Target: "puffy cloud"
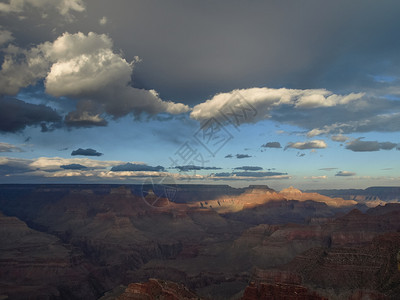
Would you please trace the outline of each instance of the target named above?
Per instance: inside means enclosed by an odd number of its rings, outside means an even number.
[[[0,98],[0,131],[7,132],[16,132],[25,128],[26,126],[39,125],[43,124],[43,122],[55,124],[61,121],[61,117],[56,111],[49,107],[44,105],[29,104],[17,99],[5,98]]]
[[[18,147],[8,143],[4,143],[0,142],[0,152],[23,152],[23,150],[22,149]]]
[[[104,26],[105,25],[107,24],[108,20],[106,16],[104,16],[100,19],[99,20],[99,24]]]
[[[336,173],[335,176],[348,177],[357,175],[355,174],[357,173],[347,171],[340,171]]]
[[[241,114],[240,120],[236,117],[237,125],[248,123],[271,118],[270,112],[279,106],[288,105],[294,108],[298,108],[307,109],[323,107],[331,107],[339,105],[344,105],[363,97],[364,93],[351,94],[342,96],[323,89],[310,89],[306,90],[281,88],[281,89],[264,88],[255,88],[236,90],[226,93],[220,93],[203,103],[196,105],[193,109],[190,115],[193,119],[200,120],[205,120],[213,117],[219,119],[225,115],[234,113],[237,115]],[[251,107],[253,114],[249,113]]]
[[[331,140],[333,141],[340,142],[344,142],[348,140],[349,138],[340,134],[338,135],[331,136]]]
[[[4,51],[4,57],[0,72],[0,95],[8,94],[13,95],[17,94],[20,89],[21,88],[36,84],[38,80],[45,77],[48,71],[49,63],[45,60],[43,52],[37,47],[27,50],[21,49],[10,44]]]
[[[11,32],[7,30],[3,29],[0,25],[0,46],[1,46],[15,39],[14,38]]]
[[[21,13],[31,8],[50,9],[55,9],[59,14],[64,16],[69,17],[72,12],[81,12],[85,10],[85,6],[82,0],[9,0],[8,3],[0,3],[0,13]]]
[[[161,166],[157,166],[155,167],[146,165],[146,164],[126,163],[127,164],[116,165],[118,166],[113,166],[110,171],[117,172],[130,171],[134,172],[139,171],[164,171],[165,168]]]
[[[133,88],[130,84],[134,64],[140,59],[136,58],[134,62],[127,62],[120,54],[113,51],[113,42],[107,35],[90,32],[86,35],[80,32],[75,34],[64,33],[53,42],[45,42],[26,51],[10,45],[5,51],[5,56],[0,75],[0,93],[7,94],[16,94],[20,88],[35,84],[40,79],[44,79],[46,92],[55,97],[70,97],[80,99],[76,112],[71,112],[66,118],[66,122],[72,126],[87,126],[98,125],[102,126],[107,123],[100,114],[105,113],[117,118],[132,113],[137,115],[143,112],[154,114],[164,112],[175,114],[187,112],[189,107],[181,103],[176,103],[160,100],[157,91]]]
[[[303,150],[308,149],[322,149],[327,148],[327,144],[322,140],[311,140],[313,141],[304,142],[288,143],[285,148],[285,150],[289,148],[299,149]]]
[[[252,171],[259,171],[263,169],[262,167],[254,166],[240,166],[242,167],[237,167],[233,169],[237,170]]]
[[[356,152],[370,152],[382,150],[390,150],[394,149],[397,145],[397,144],[389,142],[368,141],[364,141],[360,140],[363,138],[358,138],[358,139],[348,142],[346,146],[346,149]]]
[[[78,155],[87,156],[101,156],[104,154],[99,152],[95,150],[90,148],[86,149],[78,148],[80,149],[74,150],[72,151],[71,155],[74,156]]]
[[[278,142],[267,142],[267,143],[262,145],[261,147],[270,148],[282,148],[280,143]]]

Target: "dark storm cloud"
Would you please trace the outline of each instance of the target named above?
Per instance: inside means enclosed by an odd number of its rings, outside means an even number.
[[[262,167],[254,166],[240,166],[242,167],[237,167],[233,169],[237,170],[252,171],[259,171],[263,169]]]
[[[182,172],[197,170],[218,170],[223,168],[215,167],[206,167],[191,165],[185,165],[183,166],[177,166],[173,168],[177,169]]]
[[[89,169],[85,166],[80,164],[70,164],[66,165],[61,165],[60,168],[67,170],[84,170]]]
[[[280,143],[278,142],[267,142],[267,143],[262,145],[261,147],[270,148],[282,148]]]
[[[22,130],[27,126],[38,125],[42,126],[42,132],[44,127],[48,130],[47,124],[45,122],[55,123],[59,123],[61,121],[61,117],[56,111],[49,107],[44,105],[39,105],[27,103],[23,101],[17,99],[9,98],[0,98],[0,131],[7,132],[16,132]]]
[[[12,30],[13,35],[21,46],[51,39],[55,34],[60,34],[67,30],[71,32],[84,31],[110,32],[117,48],[122,49],[130,62],[138,54],[143,62],[137,65],[133,80],[133,86],[149,89],[153,88],[166,98],[171,100],[186,99],[186,103],[194,103],[204,99],[209,95],[240,87],[263,86],[267,83],[271,87],[289,86],[295,88],[303,87],[353,90],[361,87],[382,86],[372,75],[390,74],[393,78],[399,74],[398,65],[399,61],[400,41],[392,38],[400,31],[398,19],[400,3],[394,0],[389,0],[384,3],[368,0],[318,2],[309,0],[290,4],[286,1],[253,1],[251,6],[237,0],[225,0],[216,2],[204,1],[183,5],[179,0],[161,1],[148,0],[126,1],[87,0],[85,4],[85,12],[71,11],[76,18],[70,23],[60,22],[60,14],[48,14],[45,22],[38,28],[38,16],[29,10],[24,12],[25,19],[19,19],[12,15],[4,16],[2,23],[5,29]],[[103,27],[98,23],[105,15],[108,21]]]
[[[74,150],[72,151],[71,155],[74,156],[78,155],[85,156],[101,156],[104,154],[99,152],[95,150],[90,148],[86,149],[78,148],[80,149]]]
[[[285,1],[255,1],[250,6],[240,1],[199,2],[192,5],[181,5],[181,1],[139,1],[125,2],[122,10],[119,2],[88,0],[87,11],[96,16],[96,22],[105,14],[114,25],[107,28],[113,36],[118,46],[122,48],[128,57],[139,55],[144,59],[138,69],[133,82],[140,87],[153,87],[168,98],[198,100],[210,94],[239,87],[263,85],[267,82],[274,86],[280,86],[290,84],[294,87],[317,87],[350,88],[355,86],[368,86],[375,81],[369,74],[383,70],[385,61],[395,62],[400,48],[400,42],[392,38],[400,31],[397,12],[400,8],[399,1],[385,1],[384,5],[378,2],[357,0],[350,2],[342,0],[329,2],[305,1],[290,4]],[[78,25],[92,27],[95,20],[88,20]],[[393,62],[391,71],[398,73]],[[379,60],[375,57],[386,57]]]
[[[245,154],[236,154],[236,158],[239,159],[248,158],[252,157],[252,156]]]
[[[160,166],[155,166],[155,167],[142,164],[127,163],[125,164],[114,166],[111,169],[111,171],[117,172],[124,171],[164,171],[165,169],[164,167]]]
[[[397,144],[389,142],[368,141],[364,141],[360,140],[363,138],[360,138],[353,141],[347,143],[346,148],[347,149],[356,152],[370,152],[384,150],[390,150],[394,149],[397,145]]]
[[[348,177],[357,175],[355,174],[357,173],[346,171],[339,171],[339,172],[335,174],[335,176],[344,177]]]

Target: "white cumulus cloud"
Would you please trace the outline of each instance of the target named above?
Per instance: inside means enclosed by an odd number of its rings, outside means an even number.
[[[291,148],[303,150],[310,149],[322,149],[327,148],[327,144],[322,140],[311,140],[313,141],[302,142],[288,143],[284,150]]]
[[[289,89],[285,88],[275,89],[263,87],[264,88],[254,88],[235,90],[228,93],[221,93],[214,96],[205,102],[195,106],[191,114],[192,118],[198,120],[205,120],[212,117],[216,118],[220,118],[221,113],[224,114],[231,112],[243,110],[248,104],[254,111],[253,115],[249,114],[241,119],[239,123],[250,123],[264,119],[268,119],[272,110],[280,106],[287,105],[295,109],[309,109],[321,107],[329,107],[347,104],[352,101],[357,100],[363,97],[364,93],[354,93],[347,95],[337,95],[324,89],[307,89],[303,90],[297,89]]]
[[[132,72],[137,58],[132,62],[126,61],[121,54],[114,52],[112,40],[106,35],[91,32],[86,35],[80,32],[75,34],[65,33],[57,38],[54,42],[46,42],[27,50],[21,49],[10,45],[5,51],[5,57],[0,74],[0,93],[11,94],[16,94],[20,88],[35,84],[40,79],[44,79],[46,92],[57,97],[63,96],[76,98],[91,105],[78,105],[78,110],[68,120],[78,120],[77,124],[88,124],[94,120],[93,125],[104,125],[100,114],[104,113],[117,117],[121,117],[130,113],[139,114],[143,112],[154,114],[165,112],[176,114],[187,112],[190,108],[186,105],[162,100],[156,91],[134,88],[130,85]]]

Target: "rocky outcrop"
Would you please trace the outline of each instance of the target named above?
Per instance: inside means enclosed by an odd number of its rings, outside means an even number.
[[[289,187],[289,188],[282,190],[279,194],[283,196],[285,199],[290,200],[296,200],[303,201],[310,200],[327,204],[328,206],[335,207],[341,207],[352,206],[357,205],[357,202],[353,200],[345,200],[341,198],[335,197],[337,198],[332,198],[316,193],[305,193],[293,187]]]
[[[272,299],[306,299],[317,300],[328,299],[319,295],[315,292],[306,287],[302,286],[302,279],[300,275],[289,271],[275,270],[264,270],[256,268],[253,273],[250,284],[246,288],[242,297],[241,300]]]
[[[323,297],[319,295],[315,292],[311,291],[307,288],[300,285],[285,284],[279,283],[262,283],[256,284],[251,282],[248,287],[245,289],[244,294],[241,300],[268,300],[272,299],[277,300],[296,299],[313,300],[328,300],[328,298]]]
[[[142,283],[134,283],[130,284],[126,289],[123,294],[116,298],[116,300],[151,300],[155,299],[182,300],[199,300],[200,298],[194,293],[189,290],[181,284],[175,283],[170,281],[166,281],[157,279],[149,279],[149,281]]]

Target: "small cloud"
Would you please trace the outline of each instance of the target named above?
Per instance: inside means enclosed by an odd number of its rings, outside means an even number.
[[[239,159],[248,158],[252,157],[252,156],[245,154],[236,154],[236,158]]]
[[[304,179],[310,179],[314,180],[327,179],[327,176],[325,175],[321,176],[316,176],[304,177]]]
[[[321,168],[318,170],[329,171],[337,170],[339,168],[330,167],[332,168],[327,167],[329,168]]]
[[[60,168],[67,170],[84,170],[89,169],[85,166],[80,164],[70,164],[66,165],[60,165]]]
[[[298,152],[296,155],[298,157],[303,157],[306,155],[303,153]]]
[[[391,150],[395,148],[396,148],[397,144],[389,142],[368,141],[364,141],[360,140],[363,138],[358,138],[358,139],[348,142],[345,148],[354,152],[371,152],[383,150]]]
[[[108,20],[106,16],[104,16],[100,19],[99,20],[99,24],[103,26],[107,24]]]
[[[241,167],[237,167],[233,169],[237,170],[252,171],[259,171],[263,169],[262,167],[254,166],[243,166]]]
[[[340,171],[334,176],[344,176],[342,177],[355,176],[356,174],[357,173],[346,171]]]
[[[233,155],[231,154],[229,154],[224,157],[226,158],[233,158]]]
[[[87,156],[102,156],[103,154],[104,153],[100,153],[95,150],[90,148],[86,149],[79,148],[79,149],[72,151],[71,155],[74,156],[78,155]]]
[[[191,165],[185,165],[183,166],[177,166],[173,168],[177,169],[182,172],[197,170],[218,170],[223,168],[213,167],[206,167]]]
[[[134,171],[132,172],[139,171],[164,171],[165,169],[164,167],[160,166],[152,167],[154,166],[149,166],[145,164],[125,163],[127,164],[125,164],[114,166],[111,169],[111,171],[117,172],[130,171]]]
[[[267,142],[267,143],[262,145],[261,147],[268,148],[282,148],[280,143],[278,142]]]
[[[24,151],[20,148],[8,143],[0,143],[0,152],[22,152]]]
[[[303,150],[310,149],[322,149],[327,148],[327,144],[322,140],[311,140],[313,141],[304,142],[288,143],[284,150],[291,148]]]
[[[340,134],[339,135],[335,135],[331,137],[332,142],[333,141],[340,142],[344,142],[348,140],[349,138]]]

